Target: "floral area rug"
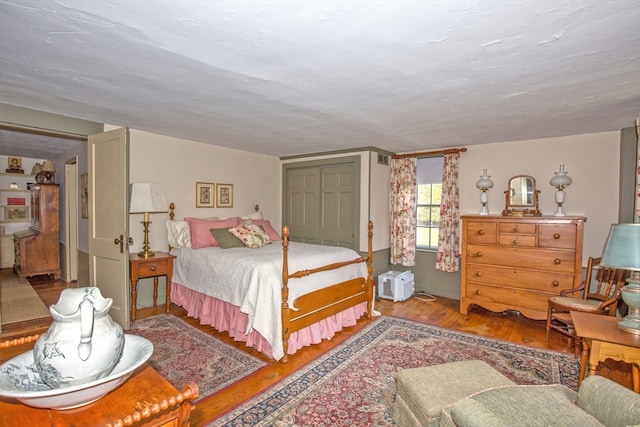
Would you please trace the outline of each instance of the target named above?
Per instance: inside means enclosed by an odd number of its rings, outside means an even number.
[[[572,355],[537,349],[435,327],[425,324],[397,318],[383,316],[373,322],[356,335],[263,393],[209,424],[212,426],[393,426],[392,409],[396,391],[395,374],[399,369],[439,364],[454,361],[476,359],[483,360],[518,384],[539,384],[560,383],[576,390],[580,364]]]
[[[177,317],[166,314],[141,320],[134,322],[131,329],[125,333],[146,337],[154,344],[154,351],[148,363],[175,387],[179,390],[189,381],[193,381],[198,385],[201,399],[241,379],[267,365],[267,363],[226,344],[190,325]]]

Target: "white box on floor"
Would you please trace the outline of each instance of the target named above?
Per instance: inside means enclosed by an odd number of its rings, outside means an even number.
[[[404,301],[413,295],[414,291],[414,274],[410,271],[399,272],[393,271],[389,271],[378,276],[378,298],[390,299],[394,301]]]

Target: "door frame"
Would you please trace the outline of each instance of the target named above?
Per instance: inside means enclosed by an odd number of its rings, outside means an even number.
[[[78,157],[74,156],[73,158],[66,160],[65,165],[64,214],[65,236],[65,255],[64,278],[65,282],[77,281],[78,275],[78,202],[79,198],[78,175]]]

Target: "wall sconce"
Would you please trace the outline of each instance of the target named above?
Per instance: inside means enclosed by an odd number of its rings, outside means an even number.
[[[559,164],[559,171],[553,173],[556,175],[550,179],[550,185],[554,186],[557,190],[555,194],[555,201],[558,205],[558,209],[554,215],[555,216],[566,216],[562,209],[562,206],[565,200],[564,188],[568,187],[572,183],[572,179],[567,175],[564,164]]]
[[[45,160],[40,167],[40,171],[37,172],[36,177],[36,181],[39,183],[55,183],[55,168],[53,164],[50,160]],[[37,171],[38,163],[33,169],[33,171]]]
[[[622,330],[636,335],[640,335],[640,224],[614,224],[611,228],[603,253],[600,265],[612,268],[628,270],[631,271],[631,276],[627,280],[627,285],[622,288],[621,293],[621,297],[628,306],[628,313],[618,324],[618,328]]]
[[[142,223],[144,228],[144,241],[142,251],[137,254],[142,258],[148,258],[152,257],[156,254],[150,250],[149,239],[149,213],[155,213],[168,212],[166,200],[161,186],[157,184],[143,183],[134,183],[130,185],[130,213],[143,213],[144,215]]]
[[[489,215],[489,211],[487,206],[488,202],[488,190],[494,186],[493,182],[487,174],[487,169],[483,169],[483,173],[480,180],[476,181],[476,187],[481,190],[480,199],[482,206],[482,208],[479,215]]]

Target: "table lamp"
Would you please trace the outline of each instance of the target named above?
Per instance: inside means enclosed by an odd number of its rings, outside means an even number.
[[[631,275],[627,280],[627,285],[622,288],[621,293],[621,297],[628,307],[628,313],[618,324],[619,329],[633,334],[640,335],[640,224],[614,224],[611,228],[603,253],[600,264],[601,266],[632,271]]]
[[[166,200],[161,186],[157,184],[145,183],[134,183],[130,185],[130,208],[129,212],[133,214],[142,213],[144,214],[142,223],[144,228],[144,241],[142,250],[138,254],[139,257],[148,258],[155,256],[154,252],[150,250],[149,239],[149,213],[155,213],[168,212]]]
[[[564,189],[572,184],[572,180],[567,174],[564,164],[560,164],[558,172],[554,172],[554,176],[550,180],[550,185],[554,186],[557,190],[555,194],[555,200],[558,205],[558,208],[554,216],[565,216],[562,206],[565,201],[565,194]]]
[[[481,190],[480,199],[482,206],[481,213],[480,211],[479,215],[489,215],[489,211],[487,206],[488,202],[488,190],[492,188],[494,184],[490,177],[487,173],[487,169],[483,169],[483,173],[479,180],[476,183],[476,187]]]

